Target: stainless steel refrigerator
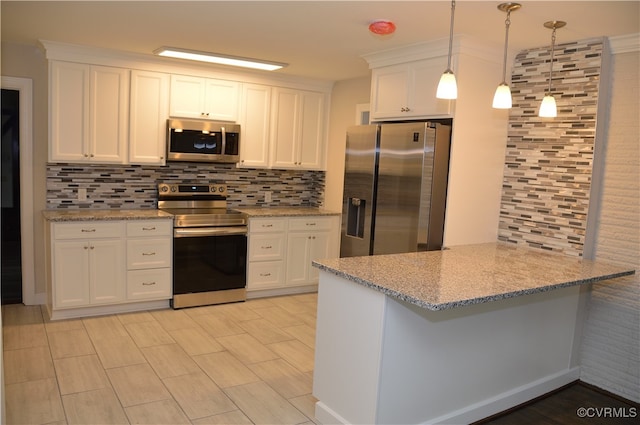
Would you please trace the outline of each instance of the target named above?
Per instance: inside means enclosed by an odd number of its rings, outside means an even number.
[[[442,249],[451,134],[451,126],[449,122],[425,122],[395,123],[355,126],[348,129],[345,166],[341,241],[341,257],[346,257],[434,250]]]

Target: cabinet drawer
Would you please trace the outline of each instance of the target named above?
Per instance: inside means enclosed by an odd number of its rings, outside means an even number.
[[[127,300],[150,299],[167,299],[172,297],[172,277],[170,268],[163,268],[161,269],[139,270],[128,271],[127,276]]]
[[[80,223],[54,223],[53,228],[53,239],[86,239],[109,238],[119,238],[123,236],[123,226],[121,221],[105,222],[107,221],[88,221]]]
[[[258,219],[250,219],[249,226],[249,233],[258,232],[284,232],[286,229],[286,218],[260,218]]]
[[[247,280],[247,289],[251,290],[271,288],[284,286],[285,280],[285,276],[284,265],[282,261],[273,261],[271,262],[266,262],[250,263],[249,266]]]
[[[325,230],[330,230],[332,226],[332,217],[319,217],[311,216],[313,217],[297,218],[293,218],[289,219],[289,231],[302,231]]]
[[[259,234],[255,235],[251,234],[249,237],[249,261],[260,261],[279,260],[283,259],[285,243],[285,238],[283,234]]]
[[[171,240],[165,239],[143,239],[135,239],[127,241],[127,270],[138,269],[143,269],[167,267],[171,267]]]
[[[173,224],[173,220],[149,220],[139,221],[135,220],[126,222],[126,231],[128,237],[163,236],[172,236]]]

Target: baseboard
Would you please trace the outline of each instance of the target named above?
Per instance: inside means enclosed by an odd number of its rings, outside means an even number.
[[[548,393],[579,379],[580,371],[579,367],[568,369],[513,389],[481,402],[474,404],[428,421],[424,424],[433,424],[472,423],[505,411]]]
[[[323,425],[332,424],[349,424],[349,422],[331,409],[322,402],[318,401],[315,406],[315,422],[319,423]]]
[[[151,310],[170,308],[169,300],[159,300],[157,301],[151,301],[128,303],[90,307],[75,308],[50,311],[47,309],[51,320],[56,320],[78,318],[116,314],[128,313]]]
[[[281,288],[266,289],[258,290],[247,290],[246,299],[252,299],[279,296],[285,295],[289,295],[305,293],[318,292],[318,284],[310,284],[312,285],[293,286]]]

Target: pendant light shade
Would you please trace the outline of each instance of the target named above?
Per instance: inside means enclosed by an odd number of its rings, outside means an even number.
[[[552,95],[548,94],[549,95],[545,95],[541,103],[538,116],[543,117],[552,118],[557,116],[557,107],[555,99]]]
[[[451,1],[451,8],[450,35],[449,40],[448,63],[447,68],[441,77],[437,88],[436,97],[440,99],[457,99],[457,85],[455,76],[451,68],[453,32],[455,5],[455,1]]]
[[[544,27],[552,29],[552,40],[550,60],[549,79],[549,83],[548,90],[543,99],[537,116],[542,117],[552,118],[557,116],[557,108],[555,99],[551,93],[552,91],[552,74],[553,66],[556,35],[556,30],[565,26],[567,22],[561,21],[549,21],[544,23]]]
[[[509,85],[505,83],[501,83],[497,88],[493,98],[493,102],[492,107],[498,109],[510,109],[512,106],[512,100],[511,91]]]
[[[502,81],[496,90],[494,97],[492,107],[498,109],[510,109],[512,106],[512,98],[510,88],[506,81],[506,67],[508,48],[508,40],[510,23],[510,15],[512,11],[518,10],[522,6],[518,3],[503,3],[498,5],[498,9],[507,13],[507,16],[505,22],[505,38],[504,49],[503,70]]]

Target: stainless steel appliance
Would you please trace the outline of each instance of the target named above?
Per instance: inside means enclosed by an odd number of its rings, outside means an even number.
[[[158,188],[158,208],[174,215],[173,273],[173,291],[172,308],[179,308],[242,301],[246,300],[247,219],[245,215],[237,211],[227,209],[227,186],[223,184],[181,184],[159,183]]]
[[[441,122],[421,122],[381,124],[350,127],[347,133],[341,241],[341,257],[361,256],[442,249],[451,131],[451,120]]]
[[[169,161],[213,162],[234,163],[239,162],[240,144],[240,124],[202,120],[168,119],[167,124],[167,157]]]

